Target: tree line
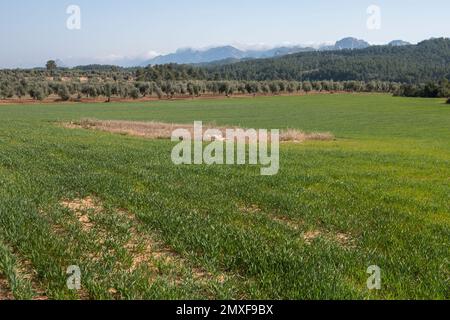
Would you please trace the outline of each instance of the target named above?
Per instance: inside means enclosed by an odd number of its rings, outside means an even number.
[[[412,84],[402,84],[397,92],[394,94],[400,96],[413,97],[438,98],[445,98],[450,97],[450,81],[445,78],[438,82],[429,82],[425,84],[418,84],[420,85]],[[446,102],[450,103],[450,99]]]
[[[97,98],[102,97],[109,101],[113,98],[124,98],[136,99],[148,97],[163,99],[169,99],[182,96],[197,97],[205,95],[221,95],[225,96],[242,95],[270,95],[308,93],[313,91],[318,92],[381,92],[396,93],[401,87],[401,83],[374,81],[367,82],[359,81],[285,81],[281,80],[271,81],[237,81],[229,80],[221,81],[199,80],[169,80],[147,81],[132,80],[126,81],[122,79],[117,81],[105,80],[101,81],[97,80],[84,82],[79,80],[44,79],[39,81],[22,78],[20,79],[0,80],[0,99],[24,98],[28,97],[37,100],[43,100],[52,95],[63,101],[73,100],[80,100],[84,98]]]
[[[331,80],[315,81],[291,81],[281,80],[263,81],[209,80],[162,80],[158,77],[149,81],[138,71],[127,73],[104,72],[84,73],[69,74],[65,71],[58,71],[51,74],[41,70],[37,77],[24,76],[20,71],[9,71],[7,77],[4,72],[0,71],[0,99],[15,99],[30,98],[36,100],[43,100],[50,96],[56,96],[59,100],[66,101],[70,100],[74,101],[86,98],[104,98],[109,102],[112,98],[135,99],[150,97],[164,99],[169,99],[179,97],[199,97],[205,95],[221,95],[225,96],[240,95],[267,95],[294,94],[314,92],[369,92],[390,93],[397,96],[420,97],[450,97],[450,91],[449,81],[444,79],[436,83],[432,82],[425,84],[403,84],[395,82],[379,81],[335,81]]]

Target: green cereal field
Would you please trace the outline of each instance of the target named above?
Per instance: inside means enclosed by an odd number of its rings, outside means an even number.
[[[404,98],[381,94],[323,94],[319,95],[217,99],[202,99],[127,103],[0,105],[0,294],[21,299],[450,299],[450,106],[442,99]],[[93,130],[64,128],[61,124],[86,118],[102,120],[154,121],[191,124],[195,121],[248,128],[287,129],[334,133],[335,140],[280,144],[280,172],[274,176],[260,176],[260,166],[194,165],[174,166],[170,157],[174,143],[169,140],[154,140]],[[381,290],[368,290],[369,266],[381,268]],[[81,276],[80,290],[69,290],[67,283],[70,266],[78,266]]]

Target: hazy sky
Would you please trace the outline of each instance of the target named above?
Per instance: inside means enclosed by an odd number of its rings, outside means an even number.
[[[111,63],[123,57],[140,59],[159,53],[168,53],[183,47],[203,47],[226,44],[245,46],[262,44],[270,46],[286,43],[303,44],[333,42],[346,36],[362,38],[372,43],[382,43],[397,39],[403,39],[414,43],[432,37],[450,36],[450,0],[430,0],[426,1],[412,0],[343,0],[339,1],[323,0],[229,0],[225,1],[211,0],[50,0],[0,0],[0,67],[18,67],[41,66],[50,58],[59,59],[69,64],[93,62]],[[67,30],[66,22],[70,15],[66,13],[68,5],[78,5],[81,10],[81,30]],[[366,23],[369,16],[366,11],[370,5],[378,5],[381,9],[381,30],[369,30]]]

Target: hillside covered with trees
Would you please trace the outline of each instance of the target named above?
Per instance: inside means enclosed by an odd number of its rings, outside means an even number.
[[[271,80],[320,81],[324,80],[343,81],[355,80],[362,81],[369,81],[374,80],[416,84],[432,81],[438,81],[444,78],[450,78],[450,39],[444,38],[423,41],[417,45],[395,46],[374,46],[358,50],[320,51],[298,53],[277,58],[250,60],[241,62],[224,64],[216,63],[203,67],[170,65],[149,67],[145,71],[148,79],[154,80],[161,79],[184,79],[189,78],[213,80],[245,80],[264,81]]]
[[[75,67],[71,69],[58,67],[55,61],[48,61],[46,68],[30,69],[0,70],[0,99],[21,99],[25,97],[37,100],[43,100],[48,96],[53,95],[64,101],[103,97],[108,101],[113,97],[138,99],[143,97],[172,98],[178,96],[224,95],[229,96],[235,94],[280,94],[307,93],[311,91],[348,92],[387,92],[397,95],[416,97],[448,97],[450,93],[450,39],[441,38],[424,41],[416,45],[394,46],[378,46],[357,50],[323,51],[298,53],[277,58],[252,60],[232,63],[216,63],[208,65],[180,65],[174,64],[151,66],[144,68],[122,68],[114,66],[95,65]]]
[[[369,80],[391,81],[405,83],[420,83],[439,80],[445,77],[450,78],[450,39],[441,38],[421,42],[417,45],[399,46],[376,46],[358,50],[322,51],[300,53],[272,59],[254,60],[238,63],[207,68],[209,77],[218,77],[222,79],[245,80],[295,80],[299,81],[308,80],[312,81],[323,80],[345,81],[350,80],[371,81]]]

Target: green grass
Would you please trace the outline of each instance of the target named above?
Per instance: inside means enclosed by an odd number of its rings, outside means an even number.
[[[0,273],[13,280],[15,258],[30,261],[35,272],[34,280],[49,298],[138,299],[226,298],[235,299],[450,299],[449,243],[450,235],[450,109],[443,100],[396,98],[384,95],[317,95],[312,96],[152,102],[148,103],[39,105],[0,106]],[[114,134],[61,128],[55,123],[82,118],[164,121],[190,123],[195,120],[220,124],[260,128],[296,128],[308,131],[330,131],[336,135],[337,141],[282,145],[279,175],[263,178],[256,166],[174,166],[169,157],[173,144],[168,141],[152,141]],[[156,255],[136,270],[129,271],[133,255],[125,246],[130,240],[131,229],[141,237],[150,236],[171,253],[172,259],[162,259]],[[83,198],[93,196],[101,200],[104,210],[97,214],[89,213],[95,227],[86,232],[71,211],[61,206],[61,199]],[[72,292],[66,288],[66,268],[78,264],[82,270],[83,292]],[[382,268],[382,291],[368,291],[366,270],[372,264]],[[22,281],[20,286],[10,284],[17,298],[29,298],[30,284]],[[320,236],[309,243],[304,238],[305,232],[320,231]],[[135,220],[119,215],[121,209],[133,213]],[[350,238],[344,243],[335,239],[343,234]]]

